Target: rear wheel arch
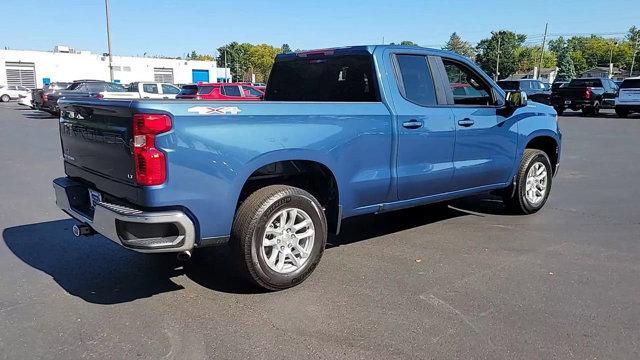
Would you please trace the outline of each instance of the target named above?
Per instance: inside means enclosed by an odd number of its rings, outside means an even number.
[[[328,224],[329,233],[337,233],[341,219],[341,212],[339,198],[339,186],[334,172],[324,163],[314,160],[291,159],[275,161],[260,166],[247,176],[240,189],[236,206],[236,212],[242,204],[252,193],[262,188],[273,185],[287,185],[302,189],[313,195],[320,203],[325,212]]]

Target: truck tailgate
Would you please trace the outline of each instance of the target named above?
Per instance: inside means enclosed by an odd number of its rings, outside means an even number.
[[[63,100],[59,103],[61,108],[60,129],[60,135],[65,167],[73,166],[100,176],[126,184],[135,185],[135,171],[131,145],[132,135],[132,113],[130,109],[130,101],[82,100]]]

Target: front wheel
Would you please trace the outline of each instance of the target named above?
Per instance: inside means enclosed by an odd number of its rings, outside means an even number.
[[[270,290],[282,290],[299,284],[311,274],[321,259],[327,241],[327,221],[321,205],[310,193],[298,188],[281,185],[263,187],[250,195],[240,206],[233,225],[232,244],[235,258],[240,270],[247,279],[260,287]]]
[[[513,211],[520,214],[531,214],[540,210],[545,204],[547,200],[551,189],[552,181],[552,169],[550,161],[546,153],[536,149],[526,149],[516,176],[515,187],[505,192],[504,203]]]
[[[7,95],[2,95],[0,98],[0,102],[8,102],[10,101],[10,97]]]

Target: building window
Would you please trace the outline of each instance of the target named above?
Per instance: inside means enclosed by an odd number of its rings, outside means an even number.
[[[173,69],[169,68],[154,68],[154,80],[155,82],[166,83],[174,83]]]

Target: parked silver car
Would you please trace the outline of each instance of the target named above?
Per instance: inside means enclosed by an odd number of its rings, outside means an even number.
[[[7,102],[11,100],[16,100],[22,95],[26,95],[30,92],[26,87],[20,86],[12,86],[0,85],[0,102]]]

